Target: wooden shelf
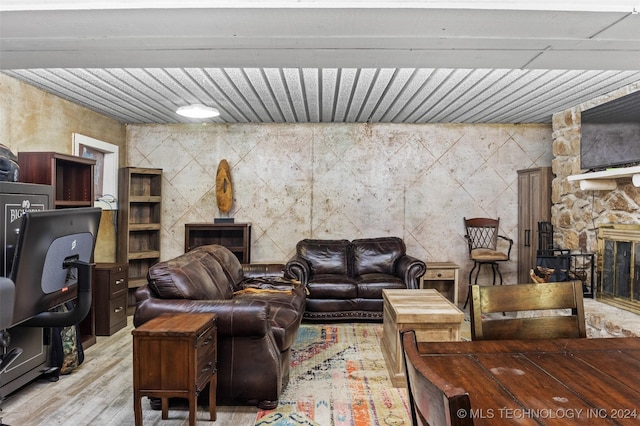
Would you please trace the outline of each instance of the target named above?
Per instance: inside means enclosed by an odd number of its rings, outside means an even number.
[[[155,259],[160,257],[160,252],[161,251],[158,250],[154,251],[148,251],[130,252],[128,258],[129,260],[150,259]]]
[[[54,208],[87,207],[93,206],[94,200],[94,172],[95,160],[86,158],[53,152],[18,152],[18,159],[21,166],[20,177],[21,182],[50,185],[54,188]]]
[[[132,196],[129,201],[132,203],[156,203],[161,202],[162,198],[161,196]]]
[[[614,168],[596,172],[585,173],[576,175],[572,175],[567,178],[570,181],[592,180],[599,179],[608,179],[628,177],[633,177],[633,175],[640,173],[640,166],[634,166],[632,167],[626,167]]]
[[[568,181],[575,181],[580,182],[581,188],[583,190],[609,190],[614,189],[617,185],[616,179],[623,178],[632,178],[633,186],[640,187],[640,166],[634,166],[628,167],[613,168],[601,171],[595,172],[584,173],[576,175],[567,176]]]
[[[56,208],[78,207],[92,207],[94,203],[91,201],[64,201],[56,200],[54,203]]]
[[[185,225],[185,252],[202,245],[213,244],[221,245],[233,252],[240,262],[246,264],[250,263],[251,223],[189,223]]]
[[[129,225],[129,229],[131,232],[138,231],[159,230],[160,228],[160,224],[158,223],[130,223]]]
[[[130,289],[134,289],[134,290],[146,284],[147,282],[146,278],[139,278],[135,279],[129,279],[128,282],[128,288]]]
[[[162,170],[132,167],[120,168],[119,189],[119,232],[118,259],[122,262],[128,262],[128,303],[131,307],[135,306],[135,298],[134,293],[136,288],[146,284],[146,276],[150,267],[160,261],[161,209],[161,202]]]

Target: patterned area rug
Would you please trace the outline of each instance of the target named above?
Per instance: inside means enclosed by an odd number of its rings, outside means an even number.
[[[301,425],[335,426],[406,425],[411,424],[406,388],[394,388],[391,384],[380,347],[380,338],[382,334],[382,324],[348,323],[344,324],[302,324],[292,352],[290,380],[276,409],[258,412],[256,425],[296,426]]]

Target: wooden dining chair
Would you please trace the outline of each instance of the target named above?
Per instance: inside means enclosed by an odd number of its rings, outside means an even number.
[[[473,426],[473,420],[468,393],[464,389],[456,387],[450,384],[430,369],[419,353],[415,330],[406,329],[401,331],[401,339],[405,364],[405,371],[413,426],[439,426],[443,425],[462,426]]]
[[[472,340],[536,339],[567,338],[586,338],[582,285],[581,281],[566,281],[535,284],[516,284],[497,287],[472,285],[471,290],[471,303],[470,312]],[[541,315],[530,317],[502,315],[507,312],[538,311],[551,310]],[[570,308],[570,315],[555,311]],[[491,316],[492,312],[501,314]]]

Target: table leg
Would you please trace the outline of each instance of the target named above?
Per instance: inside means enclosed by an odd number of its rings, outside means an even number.
[[[162,412],[162,416],[160,417],[164,420],[167,420],[168,418],[168,398],[164,397],[162,397],[161,400]]]
[[[217,417],[216,397],[217,379],[217,374],[212,374],[210,381],[209,397],[209,401],[210,421],[216,421]]]
[[[134,410],[135,426],[142,426],[142,414],[141,397],[138,392],[134,392]]]
[[[189,403],[189,426],[195,426],[195,422],[197,409],[197,396],[193,393],[188,397]]]

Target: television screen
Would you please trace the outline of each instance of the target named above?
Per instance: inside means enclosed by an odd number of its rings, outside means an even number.
[[[585,170],[598,170],[607,168],[634,165],[640,162],[640,91],[584,111],[583,110],[581,122],[581,145],[580,152],[581,168]]]
[[[73,262],[92,262],[102,209],[87,207],[24,213],[22,220],[13,265],[9,278],[15,283],[15,299],[12,324],[18,325],[56,306],[76,298],[78,287],[78,268],[73,266]]]

